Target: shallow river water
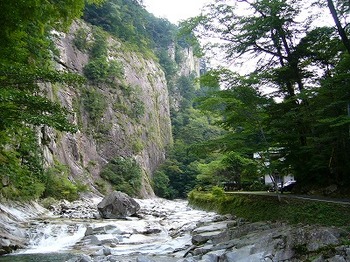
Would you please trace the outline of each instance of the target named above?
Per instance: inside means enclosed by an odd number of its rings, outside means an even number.
[[[108,219],[70,219],[51,216],[30,221],[27,232],[28,248],[19,251],[11,255],[0,257],[0,261],[37,261],[44,262],[67,261],[71,262],[82,261],[81,258],[87,255],[94,261],[176,261],[180,259],[191,245],[191,238],[190,231],[194,229],[198,223],[213,221],[218,216],[214,213],[197,210],[188,207],[187,202],[182,200],[171,201],[155,198],[156,199],[137,200],[141,207],[138,217],[131,217],[124,220]],[[92,204],[95,205],[100,199],[95,199]]]

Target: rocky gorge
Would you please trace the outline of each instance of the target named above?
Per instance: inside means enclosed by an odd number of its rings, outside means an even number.
[[[22,204],[1,205],[1,220],[2,226],[8,232],[1,232],[0,250],[3,254],[15,249],[10,255],[0,256],[0,261],[46,261],[67,261],[71,262],[106,261],[154,262],[159,261],[189,262],[196,261],[210,262],[259,261],[350,261],[350,247],[346,240],[349,236],[347,231],[337,228],[306,225],[290,225],[280,222],[260,222],[252,223],[230,215],[225,216],[210,212],[196,210],[188,206],[187,201],[181,200],[171,201],[159,198],[145,199],[135,199],[140,206],[136,216],[129,216],[122,219],[101,219],[96,206],[101,202],[101,197],[89,195],[81,200],[73,202],[62,201],[52,205],[47,210],[36,203]]]

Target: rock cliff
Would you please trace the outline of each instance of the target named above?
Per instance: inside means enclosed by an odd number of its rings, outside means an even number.
[[[66,133],[59,133],[49,128],[41,128],[40,134],[46,165],[51,166],[58,163],[66,165],[70,168],[70,179],[82,181],[88,184],[94,189],[100,178],[99,174],[104,165],[117,156],[134,158],[144,171],[140,197],[149,197],[154,195],[150,182],[151,173],[165,160],[165,150],[172,142],[172,138],[169,103],[169,97],[167,85],[163,70],[154,57],[130,49],[127,45],[104,32],[106,39],[107,51],[105,59],[107,64],[114,64],[116,73],[110,73],[107,79],[91,79],[85,84],[78,88],[66,86],[44,86],[48,96],[57,101],[73,112],[71,119],[78,127],[78,132],[74,134]],[[76,21],[71,27],[68,33],[53,32],[58,51],[55,61],[56,65],[60,70],[77,73],[83,75],[87,66],[92,60],[91,50],[97,42],[93,27],[81,21]],[[181,74],[188,74],[192,71],[198,72],[197,65],[190,50],[184,51],[186,57],[181,68]],[[78,48],[77,40],[83,34],[85,48]],[[100,66],[93,70],[101,70]]]

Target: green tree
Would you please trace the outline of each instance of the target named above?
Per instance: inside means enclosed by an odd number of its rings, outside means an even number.
[[[44,189],[41,158],[33,128],[36,126],[47,125],[62,131],[74,132],[76,128],[71,124],[69,112],[57,103],[45,97],[43,90],[44,85],[50,83],[57,83],[67,85],[74,85],[83,82],[82,78],[71,74],[56,71],[53,66],[53,56],[57,53],[54,46],[52,30],[66,30],[74,19],[81,16],[85,0],[69,1],[53,1],[29,0],[11,2],[1,1],[0,6],[0,13],[2,20],[0,27],[0,157],[1,181],[0,185],[1,193],[7,197],[17,198],[35,198],[40,196]]]
[[[116,157],[109,162],[103,169],[101,172],[101,177],[111,182],[115,189],[123,192],[132,196],[137,196],[139,195],[142,183],[142,170],[138,163],[134,159],[130,158]]]
[[[345,27],[337,24],[337,20],[348,17],[349,1],[330,1],[320,3],[330,8],[337,28],[315,28],[315,17],[307,17],[304,21],[300,20],[301,10],[315,7],[303,2],[271,0],[239,0],[234,4],[219,0],[208,6],[208,11],[201,16],[186,22],[187,29],[193,28],[203,35],[220,38],[219,45],[226,54],[226,59],[235,62],[241,58],[254,57],[256,62],[242,90],[242,82],[239,78],[225,74],[216,74],[222,87],[229,86],[229,90],[226,89],[215,94],[203,101],[203,105],[219,113],[223,119],[222,125],[230,129],[231,140],[223,139],[220,147],[224,149],[231,148],[249,152],[249,148],[259,152],[266,152],[271,165],[273,160],[268,148],[278,149],[278,155],[285,159],[269,166],[270,172],[276,167],[285,170],[292,168],[298,180],[306,185],[334,183],[341,185],[347,180],[344,176],[348,167],[337,161],[348,156],[348,118],[347,111],[348,91],[347,71],[348,61],[346,33]],[[268,87],[270,91],[267,95],[277,100],[244,107],[247,100],[236,91],[244,90],[243,94],[252,94],[251,90],[265,91]],[[252,116],[259,116],[259,125],[253,125]],[[242,116],[247,117],[249,123],[242,124]],[[336,14],[330,5],[335,2]],[[247,12],[241,12],[242,8]]]

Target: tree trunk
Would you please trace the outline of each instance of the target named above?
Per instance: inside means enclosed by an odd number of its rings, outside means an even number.
[[[350,43],[349,38],[348,38],[344,29],[341,24],[336,10],[334,4],[332,0],[327,0],[328,7],[332,15],[334,21],[336,25],[337,29],[342,41],[348,52],[350,55]]]

